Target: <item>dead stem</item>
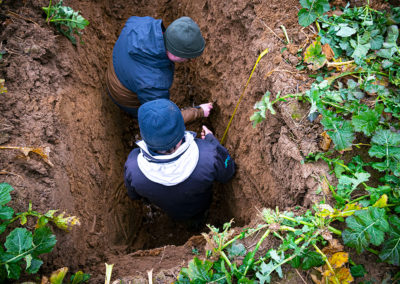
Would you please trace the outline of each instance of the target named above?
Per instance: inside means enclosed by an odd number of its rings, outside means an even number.
[[[39,27],[40,27],[40,25],[31,19],[29,18],[27,18],[16,13],[12,11],[8,10],[7,12],[8,16],[9,16],[25,20],[26,21],[32,22],[33,23]]]
[[[295,270],[303,282],[303,283],[307,284],[307,283],[298,271],[296,268]]]
[[[271,28],[264,23],[264,21],[263,21],[260,19],[259,19],[262,24],[271,32],[283,43],[285,43],[284,40],[281,39]]]

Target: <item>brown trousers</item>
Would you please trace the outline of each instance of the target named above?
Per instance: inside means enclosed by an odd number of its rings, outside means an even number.
[[[119,104],[126,107],[133,108],[137,108],[140,106],[140,102],[136,94],[132,92],[124,86],[122,84],[117,77],[114,70],[113,64],[111,59],[108,66],[106,73],[105,79],[107,87],[111,97]],[[200,108],[196,108],[190,107],[181,110],[182,114],[185,124],[193,121],[199,118],[204,117],[204,111]]]

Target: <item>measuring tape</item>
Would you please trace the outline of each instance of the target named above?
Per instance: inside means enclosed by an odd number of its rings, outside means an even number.
[[[229,129],[234,116],[242,99],[246,89],[253,74],[261,58],[269,52],[268,48],[267,48],[260,54],[256,62],[248,79],[244,89],[237,103],[229,122],[226,128],[220,143],[223,145],[225,141],[226,136]]]

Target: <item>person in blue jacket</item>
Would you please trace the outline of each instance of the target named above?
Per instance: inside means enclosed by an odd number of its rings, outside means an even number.
[[[115,104],[136,118],[139,106],[149,101],[162,98],[170,99],[170,88],[173,82],[175,62],[184,62],[201,55],[205,47],[205,41],[197,24],[189,17],[181,17],[173,22],[165,29],[161,20],[150,17],[140,17],[134,16],[129,18],[122,30],[120,35],[115,44],[106,74],[106,83],[109,95]],[[189,122],[201,117],[207,117],[212,109],[212,103],[206,103],[197,107],[184,109],[182,112],[185,122]]]
[[[201,139],[195,138],[196,134],[185,130],[183,118],[179,109],[172,101],[164,99],[158,99],[144,104],[139,108],[138,117],[140,132],[143,140],[136,143],[139,147],[131,151],[125,164],[124,179],[128,194],[131,199],[143,199],[159,207],[175,220],[180,221],[200,218],[209,208],[212,198],[212,186],[214,181],[225,183],[231,179],[235,172],[235,164],[228,152],[219,142],[208,128],[204,126],[201,135]]]

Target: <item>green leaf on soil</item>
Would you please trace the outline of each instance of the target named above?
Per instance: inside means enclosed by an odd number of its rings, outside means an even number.
[[[384,242],[383,248],[379,256],[381,260],[389,263],[393,265],[400,265],[400,219],[397,215],[393,215],[389,217],[390,228],[389,235],[389,239]]]
[[[34,255],[37,255],[51,252],[56,243],[56,238],[49,227],[43,227],[35,230],[33,237],[33,242],[35,246]]]
[[[350,122],[345,120],[333,117],[325,116],[321,122],[324,126],[328,134],[334,143],[335,145],[335,149],[339,150],[343,150],[348,148],[352,146],[352,143],[355,137],[354,135],[353,128]]]
[[[12,208],[5,206],[0,206],[0,219],[5,220],[13,219],[12,218],[14,214],[14,212],[13,208]]]
[[[11,197],[10,192],[14,190],[8,183],[0,183],[0,205],[4,205],[11,201]]]
[[[33,274],[37,273],[43,263],[43,261],[39,259],[35,258],[34,257],[31,261],[31,265],[26,270],[28,273]]]
[[[355,214],[351,216],[346,219],[347,228],[343,231],[342,236],[344,243],[348,246],[356,249],[357,252],[360,253],[371,244],[378,246],[382,244],[384,240],[385,232],[389,232],[389,225],[386,219],[386,214],[384,209],[380,208],[373,207],[369,207],[368,210],[362,210],[355,212]]]
[[[194,259],[189,262],[189,264],[188,268],[183,268],[180,273],[184,276],[189,278],[191,282],[196,283],[207,283],[211,281],[213,273],[211,269],[213,265],[213,263],[207,260],[202,261],[196,257]]]
[[[322,53],[322,48],[321,44],[319,40],[316,40],[308,46],[305,52],[304,57],[304,62],[305,62],[309,64],[313,64],[312,69],[315,70],[322,68],[325,63],[326,63],[327,59],[326,60],[326,55]]]
[[[353,115],[352,122],[355,130],[359,132],[363,132],[366,136],[371,136],[375,130],[379,123],[380,114],[373,110],[369,109],[361,112],[357,115]]]
[[[348,37],[356,33],[358,31],[346,25],[341,27],[340,27],[339,31],[335,34],[338,36],[343,37]]]
[[[364,266],[360,264],[361,265],[356,265],[351,267],[350,270],[352,276],[355,277],[363,277],[367,272],[364,267]]]
[[[22,254],[33,247],[33,242],[32,233],[26,229],[24,228],[16,228],[7,236],[6,241],[4,245],[7,250],[7,252],[16,255],[20,255]]]
[[[234,242],[227,250],[230,257],[244,256],[246,254],[246,250],[243,244],[236,242]]]

